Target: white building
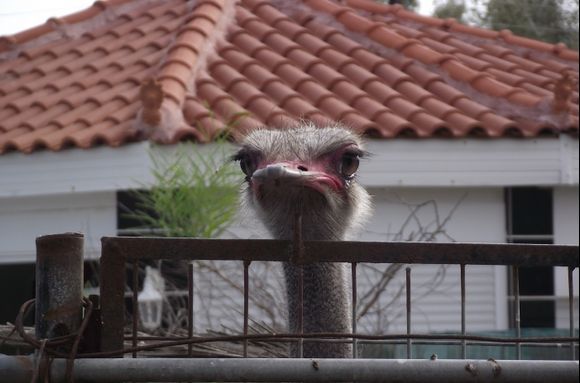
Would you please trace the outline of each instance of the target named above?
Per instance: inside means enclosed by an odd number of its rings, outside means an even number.
[[[444,231],[435,236],[436,241],[481,242],[499,243],[519,241],[578,245],[578,140],[565,136],[524,141],[511,139],[492,141],[471,140],[387,141],[372,140],[367,144],[374,157],[362,163],[360,179],[373,196],[374,215],[358,239],[376,241],[419,239],[418,232],[434,233],[438,224]],[[15,266],[35,261],[35,236],[71,231],[84,232],[86,239],[86,258],[96,259],[100,251],[100,237],[118,234],[119,211],[117,199],[119,191],[137,188],[151,182],[150,143],[144,142],[117,148],[98,148],[88,151],[73,149],[58,153],[40,152],[31,154],[11,153],[3,156],[0,179],[5,180],[0,187],[0,260],[6,273],[19,273]],[[439,266],[413,266],[415,303],[414,328],[418,331],[447,331],[460,329],[459,272],[449,266],[443,280],[437,281]],[[473,266],[467,268],[467,321],[470,332],[509,329],[508,270],[502,266]],[[552,276],[541,270],[538,278],[552,277],[550,288],[543,295],[555,296],[554,325],[560,329],[568,326],[566,268],[554,268]],[[511,214],[525,214],[524,220],[536,221],[548,218],[550,222],[540,225],[552,230],[527,236],[510,233],[507,218]],[[388,315],[389,324],[371,318],[361,327],[372,331],[378,326],[401,332],[405,327],[404,296],[401,301]],[[240,238],[257,238],[268,236],[257,222],[246,217],[229,231],[230,235]],[[518,202],[506,198],[513,190],[525,208],[527,195],[546,198],[534,201],[538,211],[518,211]],[[413,219],[404,226],[413,208],[426,204],[416,211],[422,230]],[[393,289],[403,282],[404,273],[399,273],[399,280],[393,282]]]
[[[334,1],[149,1],[123,0],[97,3],[86,10],[0,40],[0,285],[8,294],[0,309],[0,321],[11,320],[19,304],[32,296],[35,236],[76,230],[85,234],[87,259],[98,259],[101,237],[120,233],[118,200],[122,193],[152,181],[150,150],[172,151],[175,143],[186,140],[207,143],[227,132],[235,139],[259,125],[285,125],[305,117],[321,124],[339,120],[369,137],[368,150],[375,155],[361,165],[360,180],[374,197],[374,215],[358,239],[377,241],[416,239],[419,231],[435,233],[438,241],[578,244],[578,53],[565,47],[522,38],[507,31],[497,32],[418,15],[397,6],[381,5],[371,1],[345,2]],[[460,329],[458,270],[416,265],[413,269],[414,331],[456,331]],[[507,267],[467,267],[468,332],[510,329],[509,278]],[[527,327],[567,327],[565,270],[540,268],[521,277],[540,302],[522,302],[523,322]],[[360,329],[404,330],[403,303],[392,305],[385,320],[366,316]],[[257,223],[246,218],[232,227],[228,235],[254,239],[266,235]],[[395,299],[400,275],[385,293]],[[578,319],[578,272],[575,276],[576,323]],[[211,143],[199,148],[211,151]],[[165,145],[151,150],[153,143]]]

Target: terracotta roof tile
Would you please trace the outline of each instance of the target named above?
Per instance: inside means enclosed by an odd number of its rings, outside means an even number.
[[[291,2],[279,0],[200,0],[196,2],[177,0],[139,2],[135,0],[98,1],[91,8],[0,39],[0,154],[10,151],[61,150],[68,147],[117,146],[144,138],[167,144],[186,139],[207,142],[227,132],[237,139],[261,124],[285,124],[304,118],[323,124],[338,119],[355,130],[376,137],[534,137],[564,133],[578,134],[578,55],[561,44],[549,44],[516,36],[508,31],[493,31],[463,25],[451,19],[444,20],[418,15],[399,6],[390,6],[367,0],[306,0]],[[154,103],[140,99],[140,86],[153,79]]]

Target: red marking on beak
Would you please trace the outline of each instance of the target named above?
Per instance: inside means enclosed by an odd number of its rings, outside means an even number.
[[[328,191],[329,188],[335,191],[339,191],[343,189],[343,183],[341,179],[320,169],[299,163],[286,162],[270,164],[256,170],[251,178],[252,189],[259,195],[261,194],[259,189],[264,187],[302,186],[311,188],[323,194]]]

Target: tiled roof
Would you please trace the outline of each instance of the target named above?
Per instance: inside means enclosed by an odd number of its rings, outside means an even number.
[[[29,152],[43,148],[57,151],[70,146],[86,148],[104,144],[114,146],[148,138],[164,144],[190,138],[204,143],[227,130],[236,138],[263,123],[284,125],[302,118],[322,123],[337,119],[362,133],[381,138],[412,137],[531,137],[569,133],[578,135],[578,53],[560,44],[553,45],[516,36],[507,30],[498,32],[466,26],[457,22],[421,16],[397,6],[382,5],[369,0],[313,0],[293,1],[271,0],[163,0],[112,0],[96,2],[92,7],[70,16],[48,20],[46,24],[14,35],[0,38],[0,153],[14,151]]]

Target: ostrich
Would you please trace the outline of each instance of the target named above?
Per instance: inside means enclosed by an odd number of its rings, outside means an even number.
[[[302,236],[303,240],[343,240],[351,230],[362,222],[369,212],[369,194],[354,180],[360,159],[364,154],[360,137],[339,125],[318,127],[310,123],[302,123],[288,128],[275,130],[261,129],[252,132],[244,140],[234,159],[240,162],[241,169],[246,176],[246,186],[242,196],[245,203],[254,210],[275,239],[293,239],[296,216],[301,217]],[[299,284],[300,266],[289,262],[283,264],[288,301],[289,329],[293,332],[299,332],[299,314],[303,314],[303,332],[308,333],[339,332],[351,333],[352,310],[347,265],[338,263],[310,263],[306,261],[303,270],[303,312],[299,306]],[[306,342],[303,349],[303,357],[334,358],[345,358],[352,355],[351,345],[344,343],[320,343]],[[298,346],[292,346],[290,354],[298,357]]]

